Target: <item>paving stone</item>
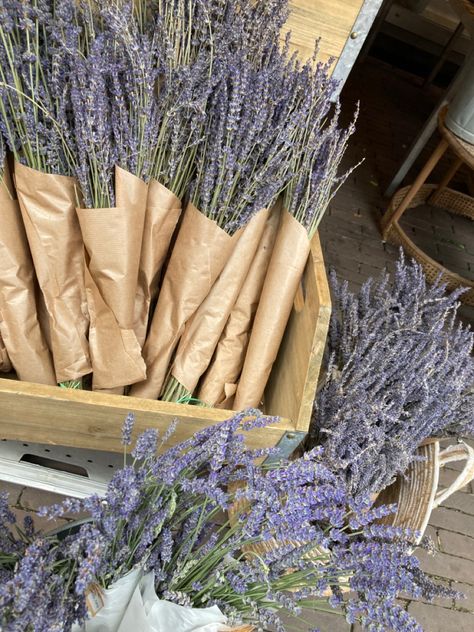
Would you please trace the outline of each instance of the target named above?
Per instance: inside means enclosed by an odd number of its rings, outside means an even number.
[[[466,583],[470,583],[474,581],[474,561],[451,555],[444,553],[438,553],[431,555],[423,550],[417,550],[416,554],[420,561],[421,568],[426,572],[437,577],[459,581]]]
[[[436,527],[474,537],[474,516],[471,516],[456,510],[443,507],[438,507],[431,513],[430,523]]]
[[[29,511],[12,507],[11,509],[16,517],[17,523],[21,528],[25,517],[28,516],[32,517],[34,521],[36,529],[46,532],[50,531],[60,526],[69,524],[67,520],[62,519],[58,519],[50,520],[49,519],[40,517],[34,512]]]
[[[351,628],[350,624],[348,624],[343,616],[336,614],[321,612],[305,612],[301,619],[301,623],[304,619],[304,625],[301,629],[306,631],[311,628],[318,628],[322,632],[350,632]],[[287,627],[292,632],[297,632],[297,627]]]
[[[65,498],[65,496],[55,493],[30,487],[25,489],[21,497],[21,506],[29,510],[36,510],[40,507],[61,503]]]
[[[449,487],[457,478],[459,473],[457,470],[445,468],[440,469],[439,482],[439,486],[444,488]],[[459,491],[465,493],[470,493],[471,491],[470,485],[466,485]]]
[[[441,529],[438,530],[438,535],[442,552],[472,560],[474,561],[474,538]],[[473,578],[473,584],[474,582],[474,576]]]
[[[446,508],[452,508],[458,510],[462,512],[470,515],[474,515],[474,494],[469,492],[467,493],[456,493],[451,496],[445,501],[443,502],[442,506]]]
[[[474,614],[466,613],[437,606],[417,602],[413,602],[408,606],[408,611],[417,621],[426,632],[472,632],[474,629]]]
[[[23,486],[7,482],[0,481],[0,492],[8,492],[8,501],[11,506],[17,504],[18,499],[25,488]]]
[[[474,613],[474,586],[469,584],[454,582],[453,581],[452,588],[458,591],[464,593],[466,598],[456,601],[455,607],[456,609],[465,610]]]

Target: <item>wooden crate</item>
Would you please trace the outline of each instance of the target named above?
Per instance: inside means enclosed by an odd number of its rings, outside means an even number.
[[[298,50],[303,60],[311,57],[314,51],[315,38],[321,38],[319,56],[322,61],[326,61],[332,56],[336,64],[352,31],[357,17],[364,3],[364,0],[290,0],[290,14],[283,31],[291,31],[291,44],[293,50]]]
[[[234,413],[230,411],[128,397],[21,382],[13,379],[0,379],[0,438],[118,452],[123,449],[120,442],[122,422],[129,411],[136,414],[135,433],[151,427],[164,431],[176,417],[181,420],[172,440],[176,444],[209,425],[226,419]],[[265,413],[282,416],[281,422],[248,434],[248,445],[254,447],[275,446],[286,432],[307,431],[326,339],[330,315],[330,298],[319,237],[316,233],[312,242],[311,251],[277,360],[273,368],[265,394]]]

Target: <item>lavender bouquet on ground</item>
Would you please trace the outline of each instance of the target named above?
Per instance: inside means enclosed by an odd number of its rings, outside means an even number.
[[[151,573],[158,598],[196,609],[217,606],[226,616],[230,624],[247,622],[261,628],[274,626],[278,631],[304,629],[304,609],[327,611],[331,606],[345,613],[349,623],[360,619],[365,628],[404,631],[417,631],[421,629],[395,601],[399,593],[431,599],[439,595],[458,596],[453,592],[437,586],[421,573],[416,558],[411,556],[411,532],[378,525],[374,521],[392,511],[391,506],[370,510],[368,499],[353,500],[347,493],[343,479],[326,468],[320,448],[291,463],[284,461],[272,467],[259,466],[254,462],[272,450],[248,451],[241,432],[258,431],[278,420],[261,416],[258,411],[248,411],[200,432],[163,453],[156,431],[149,430],[139,437],[132,453],[135,462],[115,474],[104,498],[94,496],[81,501],[70,499],[60,505],[43,509],[42,515],[54,517],[88,512],[92,521],[60,541],[34,534],[30,524],[20,544],[5,528],[13,521],[4,501],[1,510],[0,562],[3,572],[0,578],[0,622],[6,631],[70,630],[73,619],[81,623],[86,616],[86,598],[91,592],[98,596],[131,573]],[[124,445],[130,444],[133,419],[130,415],[124,427]],[[226,518],[227,510],[238,507],[238,521]],[[342,592],[348,588],[357,591],[343,601]],[[291,615],[288,629],[282,621],[281,614]]]
[[[422,441],[430,437],[474,435],[474,360],[472,355],[474,333],[456,321],[460,289],[446,296],[444,284],[429,285],[419,263],[405,261],[402,254],[392,278],[385,272],[378,281],[369,279],[357,295],[349,292],[347,284],[332,275],[333,309],[329,335],[329,363],[325,382],[316,399],[313,416],[312,443],[319,441],[323,444],[328,466],[344,474],[348,488],[354,496],[379,492],[407,469]]]
[[[295,146],[302,149],[291,154],[289,168],[292,176],[284,192],[282,217],[254,321],[240,378],[232,407],[237,410],[250,406],[259,406],[290,315],[295,295],[309,255],[311,241],[321,218],[334,194],[349,173],[338,175],[338,169],[349,139],[354,130],[354,123],[346,129],[339,127],[339,105],[330,115],[330,99],[335,85],[327,76],[327,66],[318,63],[315,68],[317,49],[314,59],[303,68],[296,79],[295,90],[301,94],[300,124],[296,131]]]
[[[0,5],[0,131],[4,136],[15,159],[15,182],[22,216],[39,284],[45,301],[55,373],[57,382],[75,382],[91,371],[87,334],[89,322],[83,275],[82,241],[75,211],[77,200],[77,182],[72,176],[74,156],[70,152],[67,120],[68,66],[55,41],[56,34],[63,28],[73,28],[64,21],[68,3],[59,3],[37,0],[26,2],[18,0],[1,0]],[[34,351],[36,356],[43,354],[43,342]],[[36,376],[35,381],[50,381],[47,377]],[[32,314],[28,314],[30,320],[37,317]]]

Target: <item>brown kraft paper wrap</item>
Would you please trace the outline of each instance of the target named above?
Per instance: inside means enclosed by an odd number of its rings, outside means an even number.
[[[147,186],[142,180],[116,166],[115,175],[116,207],[91,209],[79,208],[77,212],[84,242],[86,262],[85,279],[87,298],[90,316],[89,344],[93,371],[93,390],[112,389],[144,379],[146,371],[140,348],[134,332],[134,309],[147,194]]]
[[[157,296],[161,269],[167,254],[173,234],[181,212],[181,201],[169,190],[154,179],[149,184],[139,270],[135,309],[135,332],[139,343],[142,348],[145,341],[151,304],[155,302]]]
[[[280,204],[273,207],[266,223],[264,231],[246,278],[218,344],[210,366],[201,383],[197,397],[202,401],[211,406],[231,409],[237,386],[237,381],[242,369],[254,316],[256,311],[275,241],[280,218]]]
[[[5,345],[0,334],[0,372],[7,373],[12,371],[12,366]],[[0,323],[1,321],[1,314],[0,316]],[[1,329],[1,323],[0,325],[0,331]]]
[[[223,330],[242,287],[261,239],[268,215],[268,209],[263,209],[255,215],[245,227],[239,239],[223,270],[205,299],[188,323],[180,340],[171,372],[174,378],[190,392],[194,392],[201,375],[206,371]]]
[[[188,204],[183,219],[163,281],[147,339],[143,350],[147,369],[147,380],[132,386],[130,395],[139,397],[155,399],[159,396],[167,373],[172,355],[186,324],[204,300],[224,267],[241,234],[240,230],[231,237],[213,221],[200,212],[193,204]]]
[[[87,338],[89,320],[84,282],[83,244],[75,209],[77,204],[77,186],[74,178],[58,175],[46,174],[16,162],[15,167],[15,183],[22,215],[39,285],[41,289],[48,316],[51,346],[57,382],[78,379],[92,371]]]
[[[306,230],[294,217],[284,210],[282,214],[278,233],[256,313],[242,372],[235,397],[234,406],[236,410],[260,406],[267,381],[278,352],[291,311],[296,293],[310,252],[310,241]]]
[[[36,285],[33,264],[22,220],[18,202],[12,199],[10,181],[5,171],[4,180],[0,185],[0,332],[9,357],[20,380],[55,385],[56,379],[51,356],[38,320],[35,296]]]

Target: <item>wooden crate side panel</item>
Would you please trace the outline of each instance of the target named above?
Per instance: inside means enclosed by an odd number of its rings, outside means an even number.
[[[272,370],[265,394],[265,410],[270,414],[280,414],[287,418],[294,420],[297,430],[308,431],[312,408],[325,347],[331,309],[330,295],[319,237],[316,232],[311,245],[311,252],[277,358]]]
[[[121,426],[128,411],[136,414],[135,434],[149,428],[157,428],[162,434],[174,419],[179,419],[177,429],[169,443],[171,445],[182,441],[208,426],[231,417],[234,413],[229,411],[149,400],[48,386],[0,378],[0,438],[109,451],[122,451],[121,439]],[[286,430],[294,430],[294,424],[284,419],[279,423],[248,433],[247,444],[253,448],[275,446]]]
[[[299,50],[301,57],[307,59],[313,55],[315,39],[321,37],[319,58],[324,62],[332,56],[337,61],[352,30],[354,23],[363,4],[363,0],[290,0],[290,6],[291,10],[288,21],[283,30],[292,32],[291,43],[293,50]]]

